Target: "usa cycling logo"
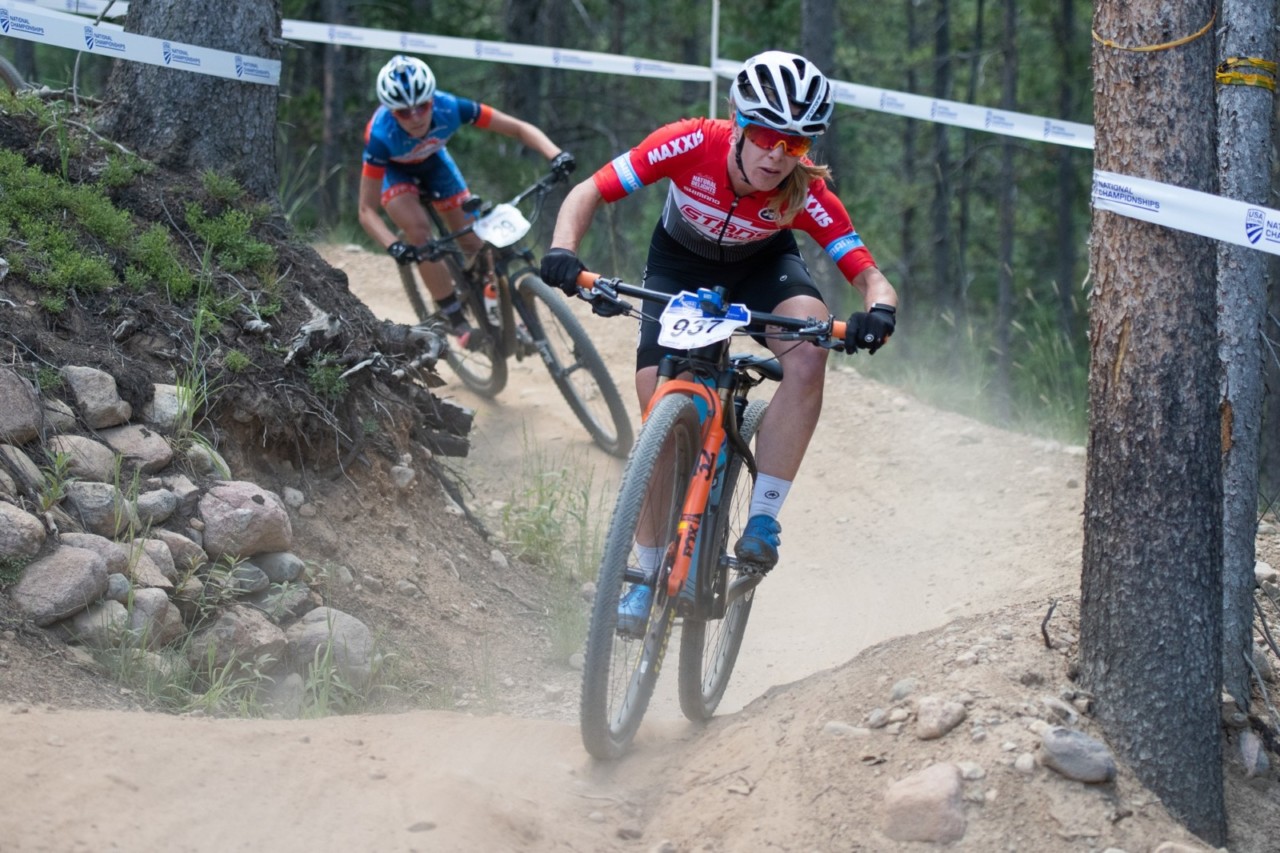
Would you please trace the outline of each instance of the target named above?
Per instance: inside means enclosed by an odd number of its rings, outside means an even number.
[[[0,31],[5,34],[14,33],[26,33],[42,37],[46,34],[44,28],[34,24],[26,17],[19,15],[10,15],[9,10],[5,8],[0,8]]]
[[[162,41],[162,57],[163,61],[166,65],[170,65],[172,63],[173,53],[171,44],[167,41]]]
[[[1266,228],[1266,215],[1265,211],[1253,208],[1247,210],[1245,221],[1245,234],[1250,244],[1256,244],[1261,238]]]
[[[115,39],[111,34],[98,30],[91,26],[84,26],[84,39],[87,50],[101,49],[126,54],[128,50],[127,45]]]
[[[235,76],[238,78],[242,78],[244,69],[243,64],[243,60],[240,55],[236,55],[234,59],[234,66]]]

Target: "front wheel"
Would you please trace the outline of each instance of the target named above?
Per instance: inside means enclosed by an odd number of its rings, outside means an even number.
[[[674,620],[676,601],[668,597],[663,579],[670,565],[685,492],[693,472],[701,436],[697,407],[686,397],[672,394],[660,400],[650,414],[627,463],[614,512],[606,536],[586,646],[580,709],[581,734],[587,751],[596,758],[611,759],[621,756],[630,744],[640,724],[656,684]],[[620,624],[619,605],[629,587],[639,584],[654,586],[647,622]],[[646,580],[638,568],[637,538],[668,552],[654,578]]]
[[[720,497],[711,527],[704,524],[702,530],[711,535],[698,546],[704,555],[698,570],[712,572],[715,610],[723,609],[723,617],[708,619],[685,618],[682,625],[678,673],[680,706],[686,717],[694,721],[709,721],[722,699],[739,653],[759,576],[750,577],[728,567],[727,556],[747,523],[753,486],[751,476],[744,476],[744,458],[732,452],[726,466]],[[767,408],[766,402],[756,400],[747,405],[739,431],[743,441],[749,445],[757,430]]]
[[[528,332],[565,400],[599,447],[614,456],[625,457],[634,442],[630,419],[619,392],[594,344],[562,295],[554,291],[529,269],[515,275],[513,282],[528,312]]]
[[[482,295],[476,292],[453,257],[446,257],[442,261],[456,285],[455,291],[462,306],[463,316],[472,330],[465,343],[453,334],[447,336],[449,347],[445,354],[447,363],[463,384],[479,395],[490,398],[495,396],[505,388],[509,376],[501,341],[502,330],[490,322]],[[400,265],[399,272],[406,296],[421,322],[440,315],[432,312],[414,270],[414,265]]]

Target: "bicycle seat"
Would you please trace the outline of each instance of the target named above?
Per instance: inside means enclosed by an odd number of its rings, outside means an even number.
[[[754,370],[763,378],[779,382],[783,379],[783,368],[780,362],[774,357],[769,357],[741,353],[730,356],[731,365],[736,369],[747,369]]]

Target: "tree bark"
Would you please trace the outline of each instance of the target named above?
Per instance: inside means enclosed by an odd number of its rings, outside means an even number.
[[[1057,257],[1055,290],[1058,300],[1058,320],[1064,337],[1074,345],[1081,337],[1083,331],[1077,318],[1079,311],[1075,298],[1077,287],[1078,242],[1076,216],[1081,206],[1080,173],[1069,146],[1056,146],[1057,191],[1054,212]],[[1071,72],[1082,59],[1076,44],[1075,0],[1060,0],[1051,26],[1055,38],[1058,81],[1058,115],[1065,120],[1076,120],[1079,101]]]
[[[998,192],[998,256],[996,322],[997,370],[995,405],[997,414],[1005,424],[1012,416],[1011,396],[1013,297],[1014,283],[1013,279],[1016,207],[1015,144],[1006,136],[1000,143],[1000,184]],[[1016,44],[1017,10],[1016,0],[1004,0],[1001,45],[1004,64],[1001,73],[1001,108],[1011,111],[1017,111],[1017,48]]]
[[[835,36],[837,31],[835,3],[831,0],[802,0],[800,52],[828,76],[835,76]],[[844,197],[856,217],[856,207],[851,200],[857,189],[849,176],[842,176],[839,165],[838,122],[839,110],[837,109],[827,132],[818,138],[811,155],[816,163],[824,163],[832,169],[834,187],[843,191]],[[834,264],[820,264],[813,267],[815,282],[825,301],[838,313],[850,304],[850,289]]]
[[[1216,846],[1226,839],[1220,718],[1222,587],[1222,497],[1214,279],[1214,244],[1207,239],[1105,212],[1095,212],[1093,221],[1089,455],[1087,460],[1080,647],[1081,677],[1097,701],[1097,716],[1120,755],[1189,829]],[[1213,40],[1204,36],[1180,47],[1137,53],[1094,44],[1096,167],[1209,192],[1214,191],[1212,76],[1202,72],[1213,65]],[[1129,46],[1159,45],[1195,33],[1211,18],[1211,0],[1173,5],[1157,0],[1101,0],[1095,11],[1094,29],[1104,38]]]
[[[966,129],[960,131],[962,151],[955,188],[956,210],[954,231],[956,248],[952,278],[956,284],[955,296],[959,317],[969,317],[969,289],[974,281],[968,258],[973,248],[970,241],[973,223],[972,208],[978,198],[974,188],[978,181],[978,132]],[[973,104],[979,103],[979,80],[983,77],[982,69],[986,48],[985,36],[986,8],[985,0],[976,0],[974,12],[974,26],[968,52],[968,82],[966,86],[964,101]],[[996,394],[997,400],[1001,394],[998,388]]]
[[[351,47],[326,44],[322,50],[322,123],[319,169],[321,212],[329,224],[336,224],[354,217],[352,201],[356,196],[355,182],[342,180],[343,174],[352,170],[342,168],[358,161],[350,148],[351,131],[346,105],[352,90],[373,93],[374,81],[356,78]],[[345,25],[347,5],[339,0],[325,0],[326,20]]]
[[[904,299],[909,301],[914,294],[916,283],[913,275],[918,247],[917,239],[918,207],[913,201],[917,175],[919,129],[916,121],[908,120],[902,122],[902,152],[901,156],[902,182],[907,191],[902,194],[904,207],[901,220],[900,237],[900,266],[897,278]],[[915,57],[922,41],[915,9],[915,0],[905,0],[906,39],[907,57]],[[919,74],[913,62],[907,64],[906,91],[915,94],[920,92]]]
[[[1222,414],[1224,515],[1223,576],[1223,685],[1242,709],[1248,709],[1250,694],[1248,661],[1252,654],[1253,594],[1257,519],[1259,442],[1262,413],[1264,356],[1262,335],[1267,306],[1268,255],[1255,250],[1222,242],[1217,249],[1220,353],[1223,365]],[[1218,87],[1218,173],[1222,195],[1264,206],[1269,204],[1274,94],[1265,88],[1243,85],[1226,85]],[[1236,56],[1275,60],[1275,5],[1223,0],[1220,61]]]
[[[934,243],[934,279],[932,291],[940,311],[955,310],[959,308],[956,292],[962,283],[955,280],[952,247],[951,208],[953,193],[952,159],[950,155],[947,126],[938,122],[933,128],[934,148],[932,159],[934,167],[934,193],[931,211],[932,238]],[[936,0],[934,27],[934,69],[933,96],[943,100],[952,100],[953,74],[950,35],[950,0]]]
[[[258,199],[274,200],[278,190],[275,154],[278,87],[228,79],[135,62],[118,61],[111,72],[99,124],[103,133],[143,156],[171,169],[194,171],[212,170],[234,179]],[[233,15],[221,0],[135,0],[130,5],[124,28],[140,35],[174,40],[265,59],[280,59],[281,0],[237,4]]]

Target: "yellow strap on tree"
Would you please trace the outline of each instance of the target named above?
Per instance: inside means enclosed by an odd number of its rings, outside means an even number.
[[[1187,44],[1203,36],[1210,31],[1216,18],[1216,8],[1208,21],[1199,31],[1180,39],[1162,44],[1141,46],[1128,46],[1119,44],[1112,40],[1101,37],[1096,30],[1091,30],[1093,39],[1104,46],[1120,50],[1135,52],[1150,52],[1166,50]]]
[[[1276,90],[1275,76],[1277,72],[1277,62],[1250,57],[1229,57],[1218,66],[1215,73],[1215,81],[1222,85],[1245,85],[1265,88],[1272,91]],[[1242,67],[1259,69],[1261,73],[1235,70]]]

